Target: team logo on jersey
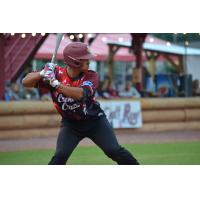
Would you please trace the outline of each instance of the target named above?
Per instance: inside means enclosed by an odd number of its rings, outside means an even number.
[[[81,86],[92,86],[94,84],[92,82],[88,81],[84,81]]]
[[[66,97],[65,97],[61,94],[59,94],[57,98],[57,102],[61,104],[61,108],[63,111],[68,110],[74,111],[76,109],[80,107],[80,104],[74,103],[75,102],[72,98]]]

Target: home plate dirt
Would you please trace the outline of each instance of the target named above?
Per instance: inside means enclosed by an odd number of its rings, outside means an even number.
[[[200,141],[200,132],[174,132],[152,133],[135,133],[135,132],[131,134],[129,130],[125,130],[127,131],[116,131],[118,140],[120,144],[124,144],[145,143],[160,143],[184,141]],[[6,151],[12,151],[38,149],[55,149],[56,143],[56,137],[49,137],[47,138],[33,138],[29,139],[7,140],[0,140],[0,150],[1,152]],[[85,139],[81,141],[79,145],[82,146],[90,146],[95,145],[92,141],[86,138]]]

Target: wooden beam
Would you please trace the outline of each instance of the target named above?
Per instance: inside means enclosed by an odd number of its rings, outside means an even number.
[[[137,74],[139,75],[137,76],[141,78],[140,83],[139,81],[136,85],[136,87],[140,93],[141,92],[144,90],[143,75],[143,63],[142,58],[143,44],[147,35],[147,33],[131,33],[132,39],[132,41],[131,48],[136,56],[136,68],[140,68],[136,71],[141,74]],[[133,69],[132,79],[134,82],[135,74],[134,76],[134,71]]]
[[[114,61],[113,63],[114,56],[120,48],[119,46],[109,45],[108,44],[109,49],[108,60],[107,59],[108,67],[108,75],[110,78],[112,82],[113,76],[113,69]]]
[[[5,43],[4,35],[2,34],[0,34],[0,99],[2,100],[4,96],[5,88],[5,69],[4,54],[4,41]]]
[[[174,66],[178,73],[182,73],[184,71],[183,66],[183,60],[181,56],[179,56],[179,60],[178,63],[174,63],[176,62],[169,56],[171,55],[163,54],[163,57],[167,59],[166,60],[170,62],[170,65],[171,63],[173,67]]]
[[[96,35],[88,40],[88,45],[91,46],[93,42],[94,42],[98,35],[98,34],[99,33],[95,34]]]

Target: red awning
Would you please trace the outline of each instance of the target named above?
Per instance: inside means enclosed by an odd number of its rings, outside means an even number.
[[[107,59],[108,53],[108,45],[106,44],[106,40],[105,42],[101,41],[104,36],[108,41],[118,41],[119,38],[123,38],[123,41],[130,41],[132,37],[128,34],[99,34],[92,44],[90,48],[92,53],[96,54],[96,60],[100,61],[101,60],[103,61]],[[49,34],[49,35],[45,41],[37,52],[35,56],[36,59],[51,59],[55,46],[56,36],[55,34]],[[114,60],[123,61],[131,61],[135,60],[135,56],[131,54],[127,48],[120,48],[116,55],[115,54]],[[58,50],[57,59],[63,59],[62,53],[64,48],[67,44],[71,42],[71,40],[67,37],[65,37],[64,41],[63,39]]]
[[[106,41],[115,42],[119,42],[119,40],[123,40],[123,42],[130,42],[132,38],[130,34],[122,34],[115,33],[111,34],[99,34],[92,44],[90,48],[92,53],[96,54],[96,56],[95,60],[99,61],[103,61],[107,60],[108,54],[108,46],[106,43]],[[37,52],[35,56],[36,59],[47,59],[51,60],[52,54],[54,50],[55,46],[56,36],[55,34],[49,34],[47,38],[40,48]],[[127,48],[120,48],[117,52],[113,59],[116,61],[133,61],[135,60],[135,56],[131,53],[129,53],[129,49]],[[67,37],[65,37],[65,39],[61,41],[60,48],[59,46],[57,57],[58,61],[63,59],[62,53],[64,48],[67,44],[71,42],[71,40]],[[154,43],[159,44],[164,44],[164,41],[154,38]],[[149,42],[151,36],[147,36],[146,38],[146,42]],[[102,40],[107,40],[105,41],[104,41]]]

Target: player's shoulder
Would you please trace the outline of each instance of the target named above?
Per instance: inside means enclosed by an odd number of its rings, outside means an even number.
[[[99,80],[99,76],[98,73],[92,70],[88,70],[87,74],[86,74],[84,79],[87,80],[85,79],[92,80],[97,80],[98,81]]]
[[[87,75],[90,76],[97,76],[98,78],[98,73],[97,72],[92,70],[88,70],[88,71]]]

